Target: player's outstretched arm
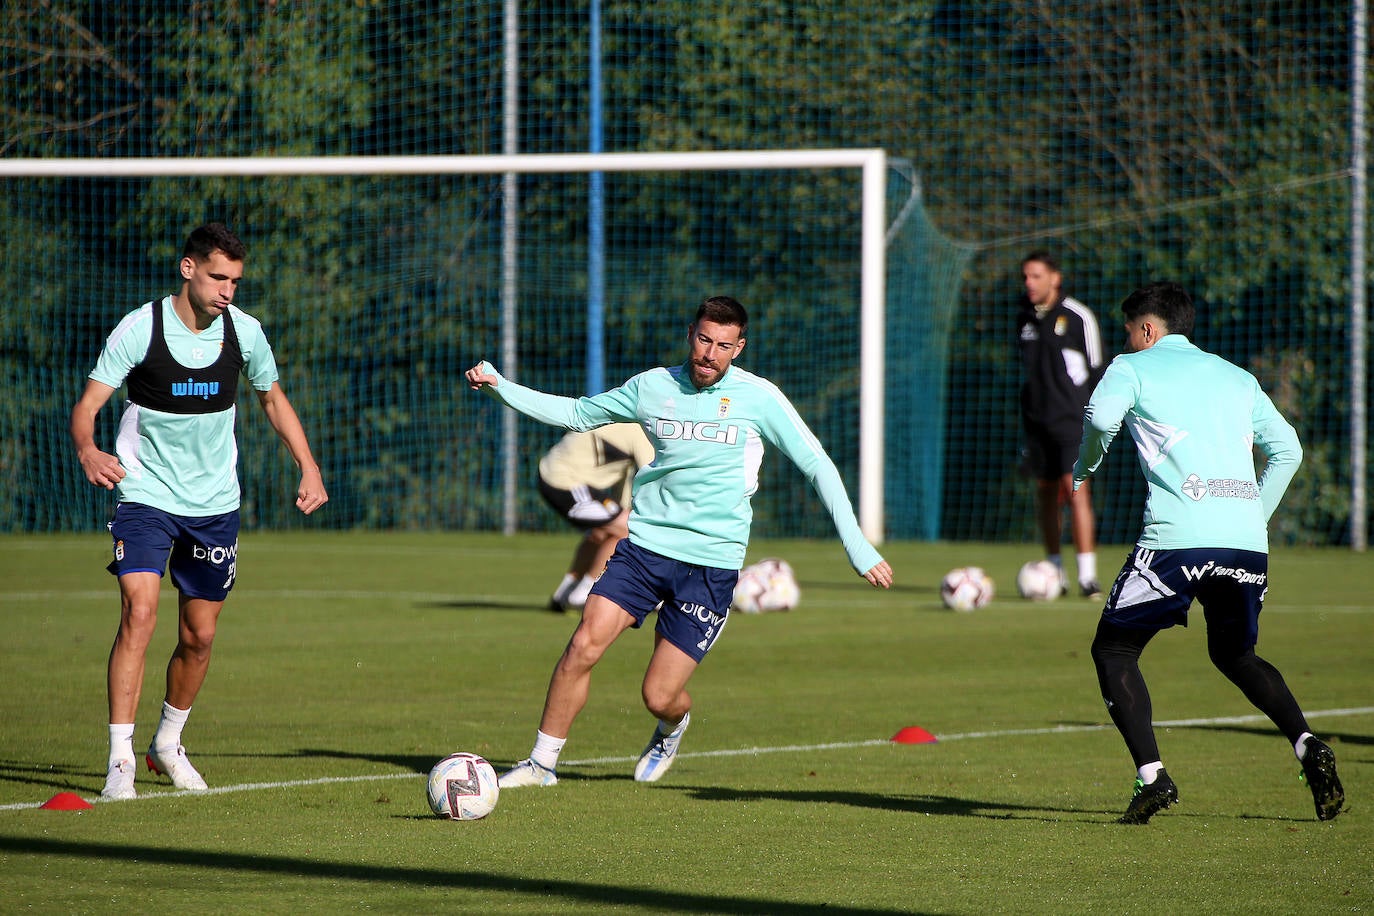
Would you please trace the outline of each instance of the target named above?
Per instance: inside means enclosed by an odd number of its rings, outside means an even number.
[[[309,515],[328,501],[328,495],[323,484],[321,471],[312,454],[307,437],[296,413],[279,384],[275,382],[269,390],[257,392],[262,407],[270,424],[288,449],[301,472],[301,479],[297,491],[296,505],[304,514]]]
[[[82,395],[73,408],[69,429],[83,472],[90,483],[108,490],[116,486],[126,473],[116,456],[102,451],[96,446],[94,439],[95,418],[116,390],[105,384],[89,379]]]
[[[638,422],[637,405],[636,377],[622,385],[594,396],[577,398],[552,394],[527,387],[501,375],[489,362],[482,360],[464,373],[471,389],[482,392],[502,404],[540,423],[571,430],[586,431],[615,422]]]
[[[885,589],[889,589],[893,582],[893,572],[887,561],[883,560],[864,573],[864,577],[871,585]]]

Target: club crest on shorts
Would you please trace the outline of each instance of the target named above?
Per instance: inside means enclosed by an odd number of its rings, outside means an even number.
[[[729,413],[730,399],[727,397],[722,397],[719,402],[717,415],[718,419],[723,419],[727,417]]]
[[[118,540],[115,544],[114,549],[114,556],[117,561],[122,561],[124,557],[124,544],[122,540]]]

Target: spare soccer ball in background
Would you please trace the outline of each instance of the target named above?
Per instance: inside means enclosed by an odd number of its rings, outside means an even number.
[[[995,590],[993,581],[980,567],[963,567],[952,570],[946,574],[942,580],[940,588],[941,599],[945,606],[957,611],[968,612],[985,606],[994,598]]]
[[[492,765],[479,755],[468,753],[455,753],[439,761],[430,772],[428,780],[428,801],[433,812],[438,816],[456,820],[475,820],[485,817],[495,808],[499,795],[498,777]]]
[[[732,606],[743,613],[760,613],[774,611],[787,611],[797,607],[800,597],[800,590],[792,568],[784,559],[767,558],[742,569],[734,591]]]
[[[1017,574],[1017,588],[1020,595],[1024,598],[1037,601],[1045,601],[1058,598],[1062,592],[1060,572],[1054,564],[1046,559],[1026,562]]]

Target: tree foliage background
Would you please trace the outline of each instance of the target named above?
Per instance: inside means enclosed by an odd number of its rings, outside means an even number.
[[[1028,486],[1018,478],[1012,317],[1022,254],[1046,246],[1064,261],[1070,291],[1097,309],[1111,353],[1120,349],[1116,303],[1144,280],[1177,278],[1200,300],[1198,342],[1254,370],[1301,432],[1308,458],[1274,524],[1280,539],[1335,544],[1348,539],[1350,4],[1333,2],[948,2],[660,0],[653,3],[602,2],[606,149],[610,151],[879,146],[898,159],[906,193],[922,210],[891,259],[911,269],[890,276],[891,388],[938,414],[936,427],[890,428],[888,523],[893,535],[1033,540]],[[128,309],[171,290],[171,267],[187,229],[212,217],[236,226],[250,246],[250,271],[240,300],[268,326],[290,392],[330,472],[329,525],[482,527],[500,524],[492,428],[498,414],[475,405],[457,381],[462,367],[497,348],[500,184],[495,178],[9,180],[0,199],[0,376],[9,396],[0,403],[0,529],[92,528],[109,506],[81,480],[65,444],[65,417],[107,332]],[[502,3],[393,0],[131,3],[13,0],[0,11],[0,157],[483,154],[502,152]],[[727,289],[756,309],[750,367],[780,382],[832,449],[853,487],[857,198],[852,177],[826,171],[805,182],[774,174],[642,176],[608,180],[608,379],[679,358],[687,313],[704,294]],[[586,287],[586,176],[528,176],[521,180],[521,380],[578,394]],[[520,11],[521,152],[573,152],[588,149],[588,5],[551,2]],[[245,411],[241,438],[249,523],[290,526],[290,470],[263,423]],[[757,504],[761,533],[826,533],[796,474],[772,469]],[[1138,524],[1141,495],[1126,447],[1117,448],[1098,495],[1104,541],[1129,542]],[[937,506],[903,488],[903,468],[938,477]],[[552,525],[529,486],[520,499],[523,527]],[[524,470],[556,433],[525,431]]]

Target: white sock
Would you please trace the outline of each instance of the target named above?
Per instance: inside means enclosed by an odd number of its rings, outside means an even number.
[[[1315,736],[1310,732],[1304,732],[1294,744],[1294,749],[1297,760],[1302,761],[1305,756],[1306,751],[1307,739]]]
[[[1078,553],[1076,557],[1078,577],[1080,585],[1096,582],[1097,578],[1097,568],[1095,551],[1094,552]]]
[[[672,722],[667,720],[659,719],[659,728],[662,735],[669,735],[682,725],[682,719]],[[686,719],[686,714],[684,714],[683,719]]]
[[[1163,764],[1159,760],[1142,766],[1138,770],[1138,774],[1143,784],[1149,785],[1156,781],[1158,775],[1164,768]]]
[[[135,760],[133,745],[134,723],[126,724],[109,724],[109,743],[110,747],[108,762],[110,766],[121,760]]]
[[[577,577],[570,573],[566,573],[563,577],[559,585],[553,593],[552,598],[555,602],[562,603],[567,599],[568,594],[577,582]]]
[[[596,580],[590,576],[583,576],[567,596],[567,602],[570,607],[577,608],[581,608],[585,606],[590,591]]]
[[[162,715],[156,732],[153,739],[152,746],[156,748],[174,748],[181,744],[181,737],[184,726],[190,713],[190,708],[182,710],[172,706],[164,701],[162,708]]]
[[[556,770],[557,762],[567,739],[554,737],[537,730],[536,740],[530,755],[532,761],[549,770]]]

